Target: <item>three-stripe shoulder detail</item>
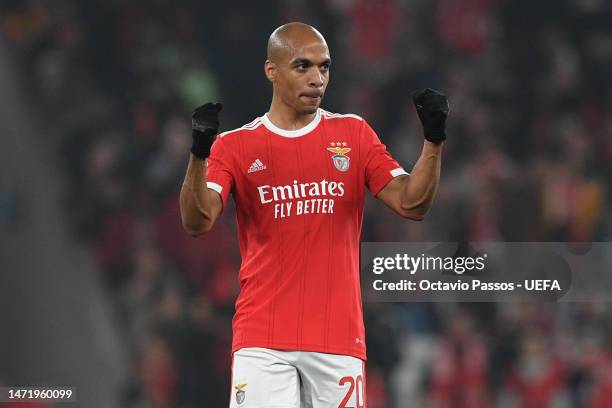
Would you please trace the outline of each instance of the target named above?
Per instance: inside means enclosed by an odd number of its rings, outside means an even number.
[[[342,114],[329,112],[325,110],[321,109],[321,111],[323,115],[326,119],[330,119],[349,118],[353,118],[358,120],[363,121],[363,118],[355,114]]]
[[[251,122],[239,128],[220,133],[217,137],[221,138],[229,134],[241,131],[247,130],[247,131],[251,130],[255,130],[257,128],[261,125],[262,125],[261,118],[259,117],[257,118]]]

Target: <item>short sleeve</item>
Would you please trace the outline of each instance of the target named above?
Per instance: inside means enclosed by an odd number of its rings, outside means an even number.
[[[365,181],[368,188],[374,197],[395,177],[408,174],[390,154],[387,150],[385,145],[381,143],[376,133],[365,120],[363,120],[361,130],[361,140],[363,144],[363,148],[366,153],[365,158]]]
[[[231,149],[228,149],[223,138],[218,137],[212,146],[210,155],[207,161],[206,176],[207,187],[219,193],[222,199],[223,205],[225,208],[229,194],[232,190],[234,184],[234,180],[231,162]]]

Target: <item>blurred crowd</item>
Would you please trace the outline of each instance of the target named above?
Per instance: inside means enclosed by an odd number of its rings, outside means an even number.
[[[314,25],[326,36],[334,62],[324,106],[329,111],[357,113],[368,120],[395,157],[409,170],[418,156],[422,142],[420,126],[411,101],[411,90],[428,86],[444,91],[450,97],[451,109],[442,178],[434,208],[424,223],[398,222],[396,216],[374,200],[367,199],[363,241],[608,241],[612,239],[612,208],[610,204],[612,166],[612,5],[607,0],[319,0],[206,2],[191,0],[88,0],[3,0],[0,5],[1,33],[12,46],[42,130],[41,146],[54,156],[66,180],[65,211],[76,241],[92,248],[116,308],[116,317],[132,357],[132,376],[121,391],[123,407],[224,407],[229,396],[231,323],[240,261],[232,207],[228,209],[210,234],[193,240],[181,229],[178,199],[190,147],[190,111],[204,101],[223,100],[222,131],[235,128],[266,112],[272,91],[263,74],[266,38],[276,26],[295,19]],[[369,407],[457,407],[571,407],[608,408],[612,406],[612,307],[608,304],[441,303],[365,304],[369,356],[367,390]]]

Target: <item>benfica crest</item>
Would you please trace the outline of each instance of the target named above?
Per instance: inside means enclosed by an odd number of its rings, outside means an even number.
[[[350,162],[350,158],[346,154],[350,152],[351,148],[345,147],[347,142],[332,142],[331,145],[335,147],[328,147],[327,150],[335,154],[331,158],[334,165],[338,170],[342,172],[346,172],[349,168]]]
[[[245,392],[244,388],[245,388],[247,384],[246,383],[244,384],[239,384],[235,386],[236,392],[236,398],[237,404],[242,404],[245,400]]]

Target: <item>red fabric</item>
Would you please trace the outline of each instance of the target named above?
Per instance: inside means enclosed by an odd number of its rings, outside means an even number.
[[[242,260],[239,276],[241,290],[233,322],[233,351],[245,347],[263,347],[279,349],[313,351],[350,355],[364,359],[366,355],[359,277],[359,244],[366,184],[374,195],[393,178],[390,171],[401,167],[391,157],[374,132],[361,118],[327,113],[319,110],[318,125],[308,133],[297,137],[286,137],[275,133],[258,120],[239,130],[222,134],[213,145],[207,168],[207,182],[222,186],[221,195],[226,206],[230,191],[236,204],[239,242]]]

